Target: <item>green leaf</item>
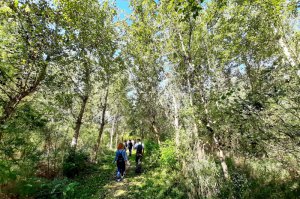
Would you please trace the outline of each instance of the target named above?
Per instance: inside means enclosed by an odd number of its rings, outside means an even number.
[[[19,1],[18,0],[14,0],[14,6],[17,7],[18,7]]]

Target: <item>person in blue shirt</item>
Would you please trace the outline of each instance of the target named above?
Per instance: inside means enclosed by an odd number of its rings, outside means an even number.
[[[129,164],[130,166],[126,152],[125,148],[124,150],[124,145],[123,143],[119,143],[117,149],[114,161],[114,164],[116,161],[117,167],[117,178],[119,179],[124,177],[124,175],[126,168],[126,162],[128,166]]]

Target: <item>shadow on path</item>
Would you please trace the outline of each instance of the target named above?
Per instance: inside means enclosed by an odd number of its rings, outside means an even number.
[[[115,178],[116,172],[116,167],[114,164],[115,168],[111,175],[111,179],[109,183],[108,183],[103,187],[106,191],[105,197],[102,198],[109,199],[117,198],[120,199],[126,199],[133,198],[130,194],[130,190],[133,188],[137,188],[142,186],[142,182],[144,177],[143,174],[136,174],[135,171],[135,155],[133,154],[129,159],[131,165],[128,167],[127,165],[125,176],[123,180],[119,182],[117,182]]]
[[[85,175],[80,176],[74,180],[80,183],[80,185],[76,187],[75,194],[75,198],[82,199],[111,199],[115,198],[122,199],[129,199],[135,198],[134,193],[139,193],[145,180],[145,173],[139,174],[135,174],[135,153],[129,159],[131,165],[128,167],[127,165],[125,176],[123,180],[119,182],[116,181],[116,171],[117,169],[116,164],[112,163],[115,153],[111,151],[106,151],[101,158],[101,162]]]

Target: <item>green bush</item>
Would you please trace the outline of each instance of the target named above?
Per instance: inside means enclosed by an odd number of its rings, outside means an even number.
[[[157,154],[158,151],[159,153],[160,148],[159,144],[150,140],[147,140],[144,142],[145,152],[148,156],[154,155],[152,154]]]
[[[161,151],[161,155],[160,162],[163,166],[167,166],[168,168],[172,168],[176,167],[178,161],[177,161],[175,148],[175,144],[174,142],[169,140],[163,143],[160,149]]]
[[[49,199],[66,198],[74,198],[75,187],[80,184],[76,183],[78,182],[73,182],[69,180],[66,178],[59,179],[55,179],[50,181],[45,179],[39,178],[30,178],[23,181],[20,181],[16,187],[15,193],[22,197],[32,197],[42,199],[46,199],[51,198]]]
[[[17,176],[17,173],[13,170],[11,168],[11,162],[5,161],[0,161],[0,184],[3,184],[8,182],[12,180],[16,180]]]
[[[70,151],[68,154],[68,155],[63,164],[63,175],[69,178],[73,178],[78,175],[79,175],[79,173],[89,168],[89,155],[86,153],[82,151],[76,151],[78,152]]]
[[[271,161],[264,160],[264,161],[255,160],[250,162],[250,164],[245,164],[236,165],[233,159],[227,158],[227,163],[231,178],[230,180],[222,183],[218,198],[262,198],[297,198],[300,192],[299,179],[294,179],[289,177],[285,175],[285,169],[275,164]]]
[[[144,142],[145,152],[146,157],[147,155],[146,161],[147,159],[147,164],[146,164],[148,168],[153,168],[159,166],[160,156],[161,156],[160,152],[160,148],[158,144],[157,143],[152,141],[147,140]]]

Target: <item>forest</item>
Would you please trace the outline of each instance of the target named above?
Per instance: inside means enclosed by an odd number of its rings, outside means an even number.
[[[300,0],[96,0],[0,0],[0,199],[53,199],[94,198],[107,199],[111,198],[136,199],[203,199],[226,198],[235,199],[300,198]],[[120,182],[115,181],[117,165],[113,162],[118,143],[141,138],[145,151],[142,161],[142,174],[135,174],[135,150],[130,157],[124,180]],[[117,1],[128,1],[130,10],[127,14],[117,6]]]

